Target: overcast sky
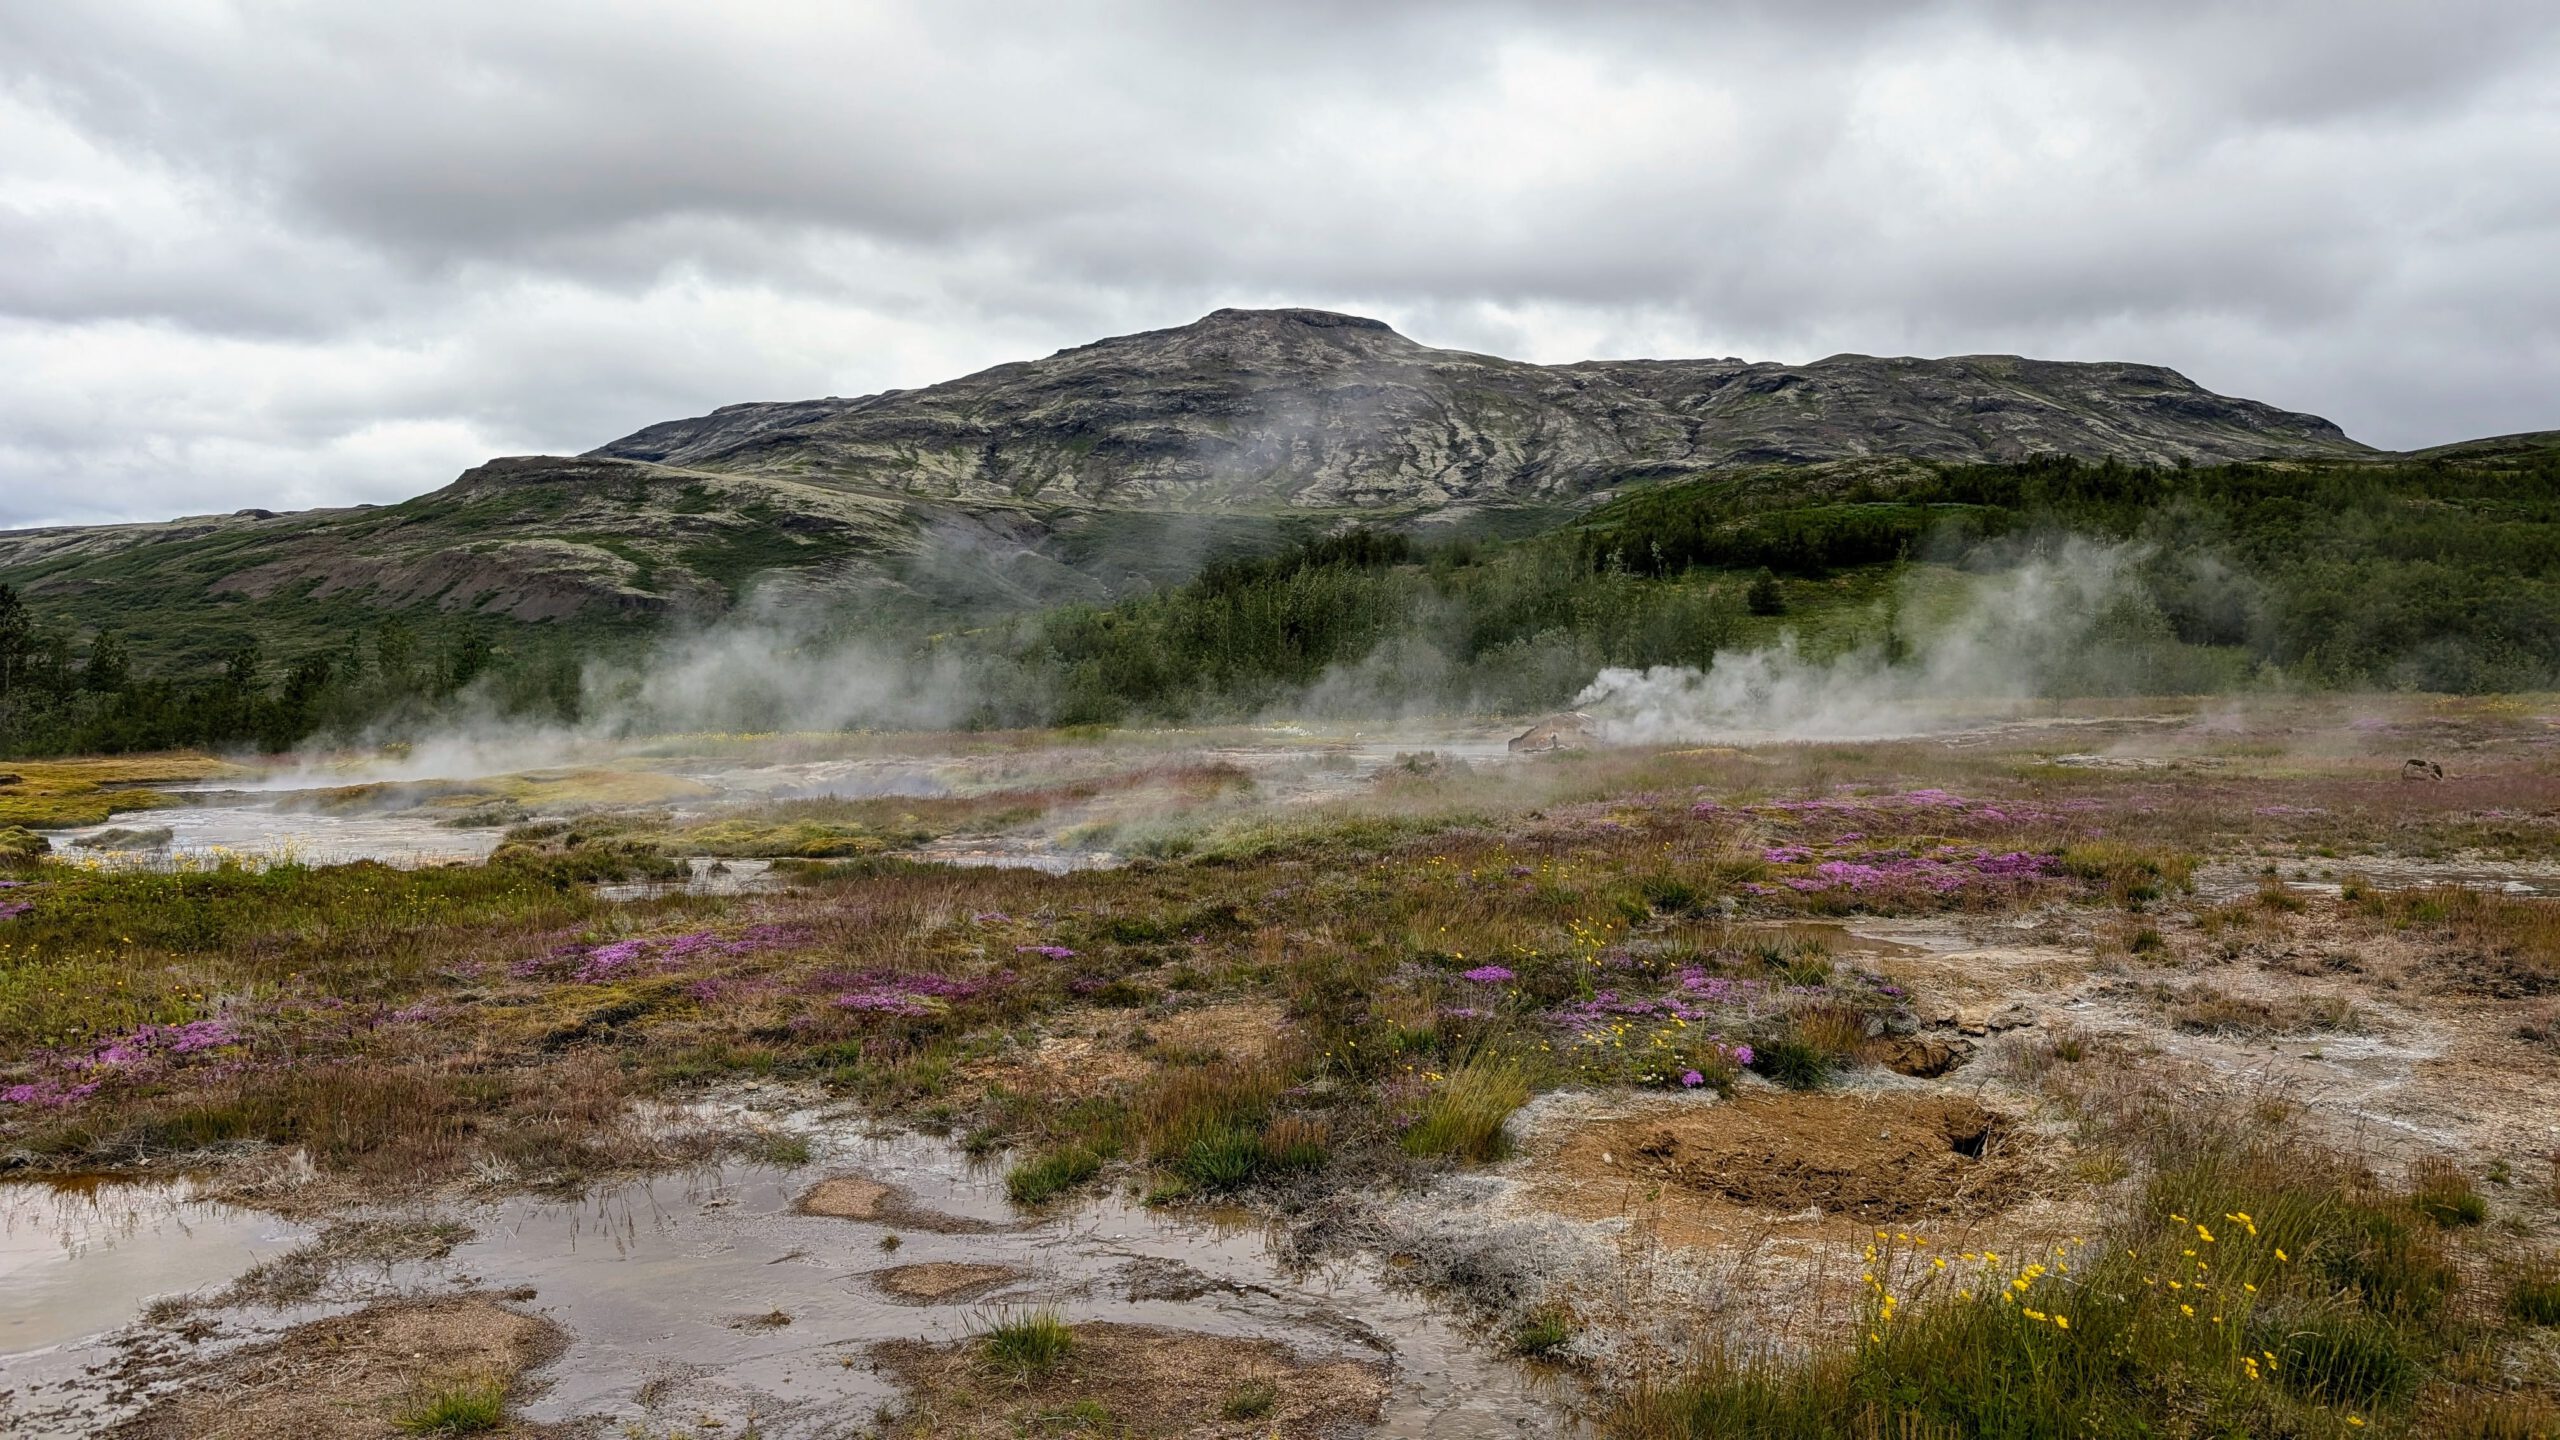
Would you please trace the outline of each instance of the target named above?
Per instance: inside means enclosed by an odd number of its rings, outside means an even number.
[[[2560,3],[2392,0],[1707,4],[1165,3],[588,5],[542,0],[265,4],[0,2],[0,527],[405,498],[492,454],[575,451],[714,404],[908,387],[1230,305],[1305,304],[1374,314],[1421,341],[1551,362],[1599,356],[2020,353],[2162,362],[2211,387],[2329,416],[2365,442],[2398,448],[2560,424]]]

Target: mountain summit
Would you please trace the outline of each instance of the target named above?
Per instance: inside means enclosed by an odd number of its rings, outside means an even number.
[[[1516,529],[1556,520],[1630,483],[1752,469],[1784,487],[1787,467],[1866,458],[1964,463],[2054,453],[2148,463],[2369,454],[2327,421],[2209,392],[2167,368],[1982,356],[1932,360],[1841,355],[1799,366],[1726,359],[1597,361],[1546,366],[1420,345],[1374,319],[1309,309],[1221,310],[1181,327],[1115,337],[916,390],[727,408],[651,426],[578,457],[499,458],[402,505],[276,514],[260,510],[156,524],[0,532],[0,578],[80,627],[145,630],[188,656],[214,656],[239,625],[342,634],[350,610],[500,617],[521,623],[637,623],[724,611],[751,591],[951,614],[1110,596],[1184,577],[1219,549],[1270,543],[1274,518],[1395,525],[1481,514]]]
[[[924,388],[855,398],[737,406],[645,428],[589,455],[724,472],[780,473],[945,500],[1192,507],[1430,507],[1472,503],[1568,502],[1624,480],[1738,466],[1886,455],[1949,461],[2016,459],[2043,452],[2160,463],[2351,453],[2362,450],[2329,421],[2207,391],[2164,367],[1974,356],[1935,360],[1839,355],[1798,367],[1738,360],[1595,361],[1549,367],[1418,344],[1375,319],[1307,309],[1219,310],[1190,325],[1117,337]]]

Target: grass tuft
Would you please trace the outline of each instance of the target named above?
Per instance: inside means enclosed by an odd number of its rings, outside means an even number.
[[[1478,1059],[1459,1067],[1430,1095],[1417,1122],[1403,1135],[1403,1147],[1415,1156],[1453,1155],[1468,1161],[1484,1162],[1502,1158],[1509,1149],[1504,1127],[1509,1116],[1528,1100],[1531,1089],[1524,1072],[1514,1061]]]
[[[1228,1392],[1221,1402],[1220,1418],[1232,1422],[1256,1420],[1268,1416],[1277,1404],[1278,1388],[1268,1381],[1257,1380],[1241,1384]]]
[[[1529,1356],[1546,1356],[1562,1347],[1572,1339],[1571,1316],[1562,1307],[1550,1305],[1535,1311],[1514,1330],[1511,1339],[1511,1347],[1516,1353]]]
[[[2547,1257],[2537,1257],[2524,1265],[2510,1282],[2505,1303],[2506,1313],[2518,1321],[2535,1326],[2560,1326],[2560,1266]]]
[[[2487,1219],[2487,1201],[2458,1168],[2439,1160],[2430,1160],[2413,1167],[2411,1200],[2418,1210],[2441,1226],[2448,1228],[2477,1226]]]
[[[404,1433],[424,1435],[465,1435],[496,1430],[505,1420],[506,1388],[503,1382],[491,1376],[464,1376],[428,1385],[411,1395],[394,1418],[394,1425]]]
[[[1015,1166],[1006,1175],[1008,1197],[1017,1205],[1029,1206],[1043,1203],[1082,1184],[1100,1173],[1103,1158],[1083,1144],[1067,1144]]]
[[[1073,1349],[1074,1334],[1055,1307],[1044,1307],[1024,1313],[999,1317],[978,1339],[988,1362],[1018,1378],[1026,1379],[1047,1373],[1066,1359]]]

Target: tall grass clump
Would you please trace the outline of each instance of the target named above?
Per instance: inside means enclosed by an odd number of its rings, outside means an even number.
[[[1468,1161],[1483,1162],[1503,1158],[1509,1148],[1504,1126],[1510,1115],[1528,1100],[1533,1089],[1522,1064],[1510,1059],[1479,1057],[1456,1068],[1429,1094],[1415,1123],[1405,1132],[1402,1143],[1407,1152],[1416,1156],[1453,1155]]]
[[[2190,889],[2198,857],[2181,851],[2117,840],[2095,840],[2069,846],[2061,853],[2060,864],[2063,873],[2104,888],[2118,903],[2135,909],[2172,891]]]
[[[498,1429],[505,1421],[506,1390],[503,1382],[491,1376],[467,1376],[421,1387],[405,1401],[392,1422],[403,1433],[436,1436],[479,1434]]]
[[[1011,1167],[1006,1176],[1007,1195],[1014,1204],[1026,1206],[1037,1205],[1082,1184],[1099,1173],[1103,1163],[1102,1157],[1089,1147],[1079,1144],[1067,1144]]]
[[[2526,1262],[2511,1279],[2505,1299],[2506,1314],[2519,1321],[2534,1326],[2560,1326],[2560,1263],[2548,1257],[2537,1257]]]
[[[1329,1153],[1330,1130],[1322,1121],[1306,1116],[1274,1113],[1279,1097],[1292,1080],[1291,1066],[1281,1058],[1222,1060],[1204,1065],[1171,1067],[1157,1073],[1131,1105],[1132,1123],[1144,1138],[1149,1158],[1177,1181],[1164,1193],[1232,1191],[1278,1173],[1319,1168]]]
[[[1059,1310],[1053,1307],[1043,1307],[1023,1313],[1000,1316],[979,1335],[979,1345],[988,1363],[1020,1380],[1044,1374],[1066,1359],[1073,1348],[1074,1336]]]

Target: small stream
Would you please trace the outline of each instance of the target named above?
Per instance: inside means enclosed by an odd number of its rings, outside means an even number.
[[[223,1331],[203,1348],[242,1344],[372,1296],[531,1288],[523,1308],[557,1322],[571,1338],[523,1410],[534,1419],[695,1425],[707,1415],[779,1440],[864,1434],[898,1392],[863,1359],[867,1345],[892,1338],[959,1339],[1011,1306],[1059,1305],[1070,1321],[1103,1320],[1282,1341],[1310,1358],[1346,1357],[1390,1364],[1394,1386],[1376,1436],[1465,1437],[1575,1434],[1566,1387],[1542,1369],[1501,1357],[1367,1257],[1296,1270],[1280,1264],[1261,1225],[1241,1213],[1157,1213],[1116,1195],[1049,1218],[1024,1218],[1003,1199],[1002,1168],[977,1165],[940,1140],[904,1135],[825,1142],[820,1163],[789,1169],[737,1165],[607,1189],[572,1204],[519,1199],[450,1212],[477,1232],[443,1260],[353,1271],[365,1294],[332,1294],[333,1306],[213,1311]],[[131,1409],[150,1377],[118,1372],[124,1354],[169,1348],[165,1332],[132,1324],[156,1295],[215,1291],[242,1269],[305,1238],[303,1227],[195,1200],[184,1185],[111,1185],[75,1192],[18,1182],[0,1186],[0,1377],[0,1428],[29,1436],[86,1435]],[[927,1224],[849,1220],[797,1213],[794,1202],[821,1177],[852,1172],[896,1186]],[[932,1260],[1013,1267],[1019,1277],[958,1304],[893,1298],[879,1287],[878,1271]],[[779,1310],[791,1323],[763,1328],[738,1323]]]

